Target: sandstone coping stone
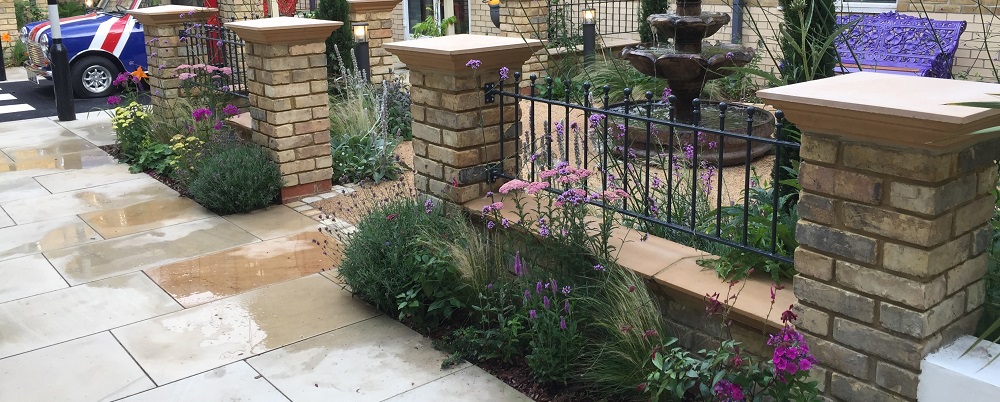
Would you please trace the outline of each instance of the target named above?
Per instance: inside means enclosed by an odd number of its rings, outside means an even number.
[[[126,11],[128,14],[133,16],[138,22],[144,25],[158,26],[173,25],[179,25],[185,22],[189,22],[206,21],[212,16],[218,13],[218,9],[214,8],[196,7],[176,5],[163,5]]]
[[[375,11],[390,11],[402,1],[400,0],[348,0],[349,8],[349,13],[359,13]],[[360,21],[351,21],[354,22],[362,22]]]
[[[855,138],[938,151],[954,149],[983,140],[983,136],[968,136],[972,132],[1000,125],[1000,110],[948,105],[948,103],[973,101],[995,101],[994,93],[1000,92],[1000,85],[965,81],[927,79],[922,77],[861,72],[792,85],[766,89],[758,92],[758,96],[785,113],[786,117],[804,131]]]
[[[229,22],[224,25],[231,29],[242,39],[247,42],[266,44],[302,44],[324,42],[334,31],[342,26],[343,22],[290,17],[277,17],[245,21]]]
[[[473,75],[473,70],[465,65],[471,59],[481,60],[481,70],[493,70],[508,66],[513,71],[519,70],[521,65],[538,49],[545,45],[539,40],[467,34],[440,37],[418,39],[401,42],[395,42],[385,45],[385,48],[395,55],[412,70],[430,71],[464,76]]]

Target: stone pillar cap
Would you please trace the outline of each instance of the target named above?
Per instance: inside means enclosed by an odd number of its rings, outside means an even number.
[[[230,28],[242,39],[247,42],[262,44],[301,44],[325,42],[332,32],[342,26],[344,22],[305,18],[289,17],[277,17],[225,23],[225,27]]]
[[[401,2],[401,0],[348,0],[350,13],[355,13],[373,11],[390,11],[395,8],[395,6]],[[352,21],[355,22],[364,22],[362,21]]]
[[[481,69],[497,69],[505,66],[517,71],[534,52],[543,46],[543,42],[536,39],[526,39],[496,36],[462,34],[439,37],[411,40],[386,44],[383,47],[396,56],[411,69],[438,71],[450,73],[457,73],[465,71],[473,71],[465,65],[470,59],[481,60]]]
[[[139,22],[146,25],[158,26],[163,25],[178,25],[184,22],[202,22],[218,12],[218,9],[214,8],[195,7],[176,5],[163,5],[126,11],[131,15]]]
[[[974,101],[1000,101],[994,94],[1000,94],[1000,85],[965,81],[868,72],[860,72],[758,91],[758,96],[785,113],[788,120],[807,132],[863,138],[886,144],[942,151],[953,149],[991,138],[987,135],[968,135],[979,130],[1000,125],[1000,109],[994,109],[949,105],[949,103]]]

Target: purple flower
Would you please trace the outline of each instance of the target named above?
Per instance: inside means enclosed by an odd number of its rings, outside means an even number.
[[[561,292],[565,295],[569,295],[571,292],[571,287],[569,286],[564,286],[561,290]]]
[[[119,105],[122,101],[121,97],[113,95],[108,97],[107,102],[108,105]]]
[[[593,115],[589,117],[589,122],[592,128],[597,128],[606,117],[605,115],[601,114],[598,113]]]
[[[479,68],[482,64],[483,63],[479,60],[475,59],[471,59],[466,63],[466,67],[469,67],[475,70]]]
[[[543,305],[546,310],[548,310],[550,307],[550,300],[547,296],[543,296]]]
[[[518,251],[517,251],[514,258],[514,271],[515,275],[520,276],[524,275],[523,263],[520,256],[520,252]]]
[[[594,265],[594,270],[597,271],[605,271],[606,269],[603,265],[599,264],[595,264],[597,265]]]
[[[500,79],[503,80],[507,80],[509,77],[509,69],[506,67],[502,67],[499,71]]]
[[[529,317],[532,319],[536,319],[537,317],[537,315],[536,310],[532,309],[533,310],[529,310]]]
[[[524,296],[526,300],[530,300],[531,298],[531,294],[530,290],[526,289],[524,292]]]
[[[743,401],[745,399],[742,388],[738,385],[724,379],[717,382],[713,389],[713,391],[720,401],[733,402]]]
[[[223,113],[227,115],[228,116],[233,116],[239,114],[239,110],[236,106],[231,104],[227,104],[223,109]]]
[[[561,330],[566,330],[567,328],[567,324],[564,316],[560,316],[560,320],[559,327]]]
[[[493,284],[491,281],[486,287],[487,290],[492,290],[493,288]]]
[[[563,309],[565,313],[569,314],[570,312],[570,304],[568,300],[565,300],[564,303],[564,307]]]
[[[731,59],[734,57],[734,56],[733,52],[729,52],[726,54],[726,58]]]
[[[200,108],[192,111],[192,116],[195,121],[201,121],[206,119],[212,116],[211,110],[204,108]]]
[[[540,281],[536,283],[536,294],[541,293],[542,293],[543,289],[543,285]]]
[[[506,218],[502,218],[501,223],[501,225],[505,228],[509,228],[510,226],[510,221]]]
[[[218,47],[222,47],[223,46],[223,42],[222,40],[218,40],[216,43],[217,48]]]
[[[669,98],[672,94],[672,90],[668,87],[665,87],[662,94],[661,99],[662,103],[669,103]]]
[[[219,120],[221,121],[217,121],[215,125],[213,127],[214,130],[218,131],[222,130],[223,126],[223,121]]]
[[[495,226],[495,223],[492,221],[488,221],[486,226],[488,230],[492,230]]]
[[[803,336],[790,326],[785,326],[778,334],[770,336],[767,344],[775,348],[771,359],[775,369],[775,375],[780,381],[785,382],[788,376],[795,375],[798,371],[807,371],[816,360],[811,354],[807,345],[804,340]]]

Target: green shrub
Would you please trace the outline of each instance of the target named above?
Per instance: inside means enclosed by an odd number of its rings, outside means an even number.
[[[316,19],[320,19],[334,21],[341,21],[345,24],[343,28],[335,30],[326,41],[327,48],[326,52],[329,61],[335,61],[338,56],[348,68],[353,67],[352,59],[354,43],[352,29],[350,29],[351,22],[349,18],[349,4],[347,0],[319,0],[315,16]],[[344,71],[338,63],[329,62],[328,66],[331,73],[343,73]]]
[[[9,66],[23,66],[28,59],[27,53],[27,49],[24,43],[19,40],[15,41],[11,47],[11,58],[7,62]]]
[[[193,199],[212,211],[221,214],[244,213],[271,205],[279,193],[281,186],[281,175],[277,166],[270,159],[266,151],[257,145],[233,141],[222,145],[216,145],[209,150],[209,155],[200,160],[197,167],[198,174],[190,184],[188,189]]]
[[[64,18],[69,17],[82,15],[86,13],[86,8],[83,3],[72,1],[68,1],[64,2],[60,2],[58,5],[58,10],[60,18]]]
[[[17,0],[14,2],[15,16],[18,30],[22,28],[29,23],[42,20],[44,17],[42,10],[34,0]]]
[[[145,107],[134,101],[126,105],[117,107],[112,113],[112,126],[116,134],[116,143],[119,147],[119,158],[124,161],[130,163],[137,160],[142,150],[147,137],[150,119]]]
[[[138,156],[128,170],[133,173],[137,173],[151,170],[162,176],[169,176],[173,168],[172,162],[173,160],[173,151],[170,146],[161,143],[157,143],[147,138],[143,143],[139,152]]]
[[[640,8],[639,31],[641,42],[646,43],[653,42],[654,38],[651,28],[647,22],[648,17],[653,14],[658,14],[668,12],[670,0],[640,0]]]
[[[395,76],[392,80],[382,81],[386,88],[386,96],[388,127],[388,133],[394,135],[406,140],[412,139],[412,124],[410,90],[403,83],[401,77]]]
[[[442,235],[439,231],[447,226],[448,221],[456,218],[444,215],[441,207],[427,208],[412,198],[404,197],[378,201],[376,206],[359,221],[357,231],[350,236],[343,260],[338,272],[348,288],[354,293],[389,315],[396,316],[401,312],[401,300],[416,302],[416,306],[403,306],[411,318],[426,311],[437,299],[451,299],[447,288],[443,289],[446,293],[436,293],[432,287],[441,286],[460,286],[457,275],[452,273],[453,267],[449,267],[445,256],[431,252],[424,244],[428,231]],[[436,284],[430,282],[448,280]],[[414,294],[406,295],[413,289]]]

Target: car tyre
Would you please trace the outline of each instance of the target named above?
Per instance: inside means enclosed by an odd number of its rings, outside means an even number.
[[[73,86],[74,93],[77,98],[90,98],[105,97],[111,94],[116,90],[113,81],[119,72],[118,67],[112,62],[104,58],[97,56],[87,56],[75,63],[72,68]]]

